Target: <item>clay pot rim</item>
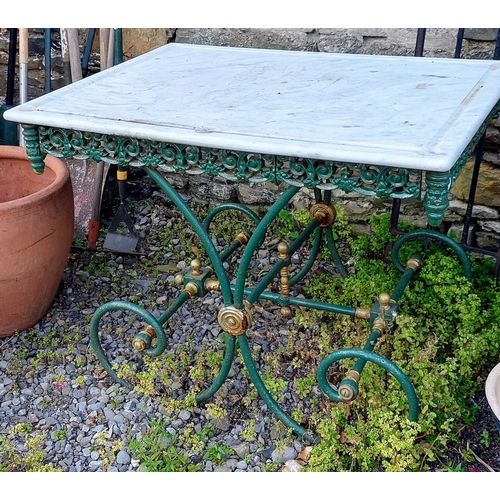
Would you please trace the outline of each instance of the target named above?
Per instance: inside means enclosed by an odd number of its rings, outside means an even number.
[[[498,398],[498,393],[500,393],[500,389],[496,388],[500,385],[500,362],[491,370],[486,380],[485,387],[485,392],[488,403],[490,407],[496,418],[500,420],[500,402]]]
[[[70,175],[66,164],[60,159],[51,155],[47,155],[45,159],[45,168],[54,172],[55,176],[54,180],[47,186],[34,193],[18,199],[4,202],[0,202],[0,210],[12,210],[18,208],[25,207],[33,203],[37,203],[40,198],[46,198],[57,192],[59,186],[67,182]],[[0,145],[0,158],[7,160],[22,160],[30,163],[24,147],[16,146]],[[33,175],[37,175],[34,170]]]

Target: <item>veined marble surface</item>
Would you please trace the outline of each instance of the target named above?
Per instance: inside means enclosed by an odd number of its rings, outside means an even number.
[[[22,123],[57,127],[169,142],[243,151],[446,172],[452,167],[500,98],[500,61],[357,55],[203,46],[172,43],[7,111],[4,118]]]

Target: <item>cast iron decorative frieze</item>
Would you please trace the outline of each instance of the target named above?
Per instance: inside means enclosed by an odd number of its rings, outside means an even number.
[[[36,147],[43,153],[65,158],[88,159],[126,166],[154,168],[166,173],[206,174],[240,182],[262,182],[285,183],[299,187],[316,188],[323,190],[339,190],[386,198],[419,198],[421,189],[421,175],[419,171],[398,168],[288,157],[167,143],[163,142],[47,127],[38,127],[38,135],[33,131],[34,127],[24,126],[26,142],[29,147]]]
[[[417,171],[390,167],[306,159],[289,158],[287,162],[282,163],[276,173],[278,182],[285,182],[292,185],[325,190],[341,190],[345,192],[355,192],[365,195],[374,195],[380,198],[419,198],[421,186],[421,173]]]

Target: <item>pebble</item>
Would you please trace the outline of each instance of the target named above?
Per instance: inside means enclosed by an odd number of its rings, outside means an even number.
[[[298,454],[295,448],[287,446],[282,452],[277,449],[274,450],[271,455],[271,458],[273,462],[285,463],[289,460],[294,460],[297,456]]]
[[[124,450],[120,450],[116,456],[116,460],[117,464],[123,465],[127,465],[131,463],[131,458],[129,454],[125,451]]]

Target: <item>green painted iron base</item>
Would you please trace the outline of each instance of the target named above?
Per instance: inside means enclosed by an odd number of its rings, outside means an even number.
[[[199,404],[215,395],[227,378],[238,347],[250,377],[260,396],[277,417],[305,440],[315,443],[320,439],[293,420],[280,406],[270,393],[262,379],[253,358],[246,333],[251,326],[251,307],[258,299],[274,301],[285,308],[296,305],[368,320],[370,327],[370,334],[364,347],[338,350],[325,357],[319,365],[317,376],[319,386],[326,397],[337,402],[349,402],[359,396],[358,381],[367,362],[378,364],[397,379],[408,400],[408,417],[411,422],[418,419],[418,399],[414,388],[407,376],[392,362],[373,351],[380,337],[393,329],[398,311],[398,302],[411,279],[423,266],[423,258],[413,257],[403,266],[398,254],[404,244],[413,239],[435,240],[453,249],[461,261],[466,277],[470,278],[471,268],[465,252],[453,240],[433,230],[418,230],[404,236],[393,245],[392,262],[403,274],[392,295],[382,294],[372,308],[365,310],[289,296],[288,287],[301,280],[311,268],[320,251],[321,244],[325,242],[342,277],[348,275],[338,255],[331,229],[332,208],[329,191],[316,191],[316,209],[312,221],[294,241],[278,247],[279,253],[275,264],[260,281],[250,288],[245,285],[253,256],[264,240],[268,226],[287,205],[300,188],[290,186],[261,219],[248,208],[233,204],[224,204],[211,211],[202,224],[175,190],[159,172],[151,168],[144,168],[149,175],[177,206],[199,237],[210,259],[210,268],[194,261],[179,281],[184,290],[158,319],[140,306],[124,301],[113,301],[99,307],[91,320],[90,331],[91,346],[110,377],[116,382],[132,390],[132,384],[117,375],[100,341],[99,326],[102,317],[112,311],[123,310],[136,314],[147,325],[144,331],[139,333],[133,342],[145,355],[158,356],[165,351],[167,342],[164,326],[175,312],[192,297],[201,297],[212,290],[218,290],[222,295],[224,306],[219,312],[219,321],[225,340],[225,352],[219,372],[210,386],[195,398]],[[227,249],[219,254],[209,235],[210,226],[216,214],[226,210],[237,210],[249,218],[255,225],[253,233],[241,233]],[[292,277],[288,277],[287,270],[291,257],[312,236],[313,244],[308,260],[300,271]],[[332,365],[342,359],[355,359],[354,367],[347,372],[337,388],[328,383],[328,371]],[[242,250],[234,285],[230,282],[223,264],[238,249]],[[272,293],[267,289],[276,277],[280,277],[282,286],[281,293]]]

